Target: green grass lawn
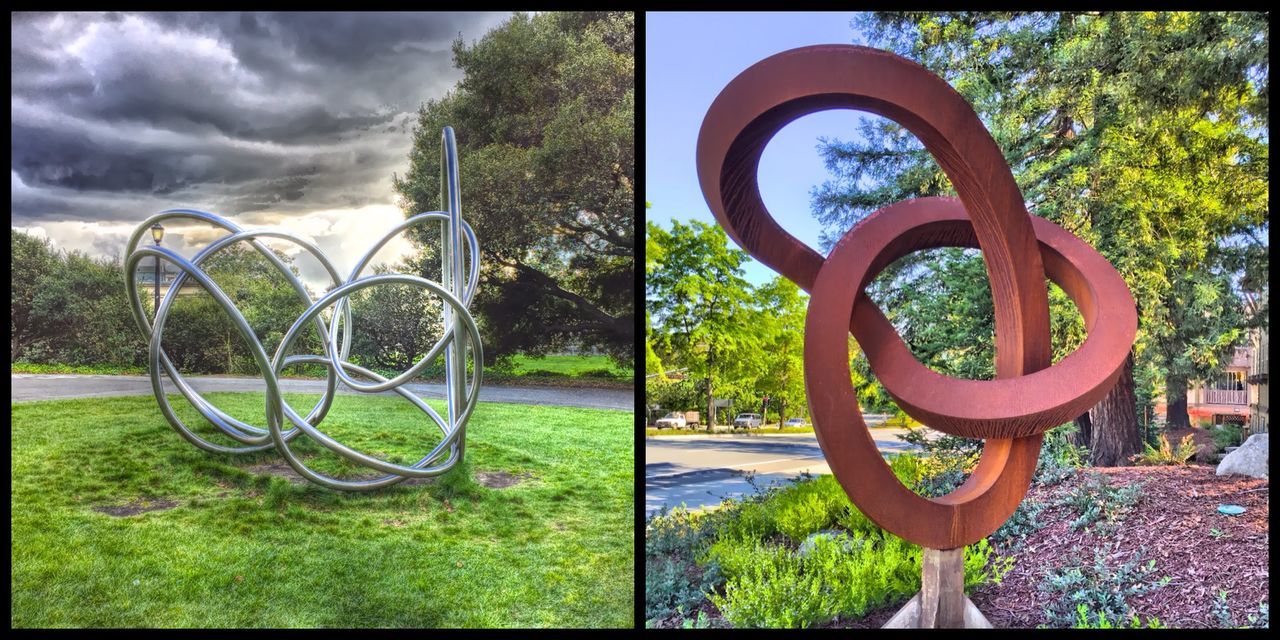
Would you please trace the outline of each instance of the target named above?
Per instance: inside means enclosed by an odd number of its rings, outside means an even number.
[[[568,377],[576,377],[593,372],[609,371],[614,377],[630,380],[632,376],[632,370],[617,367],[606,355],[550,355],[539,358],[523,355],[513,356],[513,372],[517,375],[528,375],[535,372],[547,372]]]
[[[466,463],[434,481],[362,494],[333,492],[261,470],[285,464],[275,451],[237,457],[209,454],[185,442],[163,419],[151,396],[11,404],[11,626],[16,627],[406,627],[633,626],[634,513],[632,416],[629,412],[481,403],[468,426]],[[439,440],[439,431],[401,397],[341,396],[321,427],[345,444],[395,460],[413,462]],[[238,418],[263,425],[261,394],[207,394],[211,401]],[[300,435],[296,447],[317,469],[339,473],[355,469]],[[495,471],[518,475],[525,480],[508,488],[490,488],[479,482]],[[126,505],[172,507],[121,517],[99,512],[101,508]],[[317,396],[285,394],[290,404],[305,414]],[[198,417],[178,395],[172,397],[180,415],[194,426]]]

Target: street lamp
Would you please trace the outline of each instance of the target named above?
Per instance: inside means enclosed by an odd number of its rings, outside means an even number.
[[[159,256],[155,256],[155,267],[154,296],[155,302],[154,313],[158,314],[160,302],[160,295],[159,291],[160,281],[160,261]],[[164,227],[157,221],[151,228],[152,236],[156,245],[160,246],[164,233]]]

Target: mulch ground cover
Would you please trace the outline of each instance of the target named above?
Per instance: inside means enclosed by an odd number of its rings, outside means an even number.
[[[1038,590],[1049,572],[1093,562],[1094,551],[1102,548],[1117,565],[1138,552],[1141,561],[1155,560],[1158,575],[1172,577],[1171,583],[1130,600],[1134,612],[1145,618],[1158,617],[1165,626],[1177,628],[1205,628],[1222,626],[1214,612],[1219,590],[1227,590],[1233,624],[1247,624],[1246,614],[1257,612],[1259,602],[1269,602],[1268,577],[1268,514],[1269,480],[1238,476],[1216,476],[1213,465],[1097,468],[1085,470],[1102,473],[1112,486],[1142,483],[1140,498],[1115,529],[1100,536],[1094,529],[1074,531],[1064,507],[1046,509],[1039,518],[1048,525],[1027,537],[1015,554],[1016,564],[1000,585],[985,587],[972,594],[972,600],[996,627],[1034,627],[1045,622],[1044,609],[1054,594]],[[1058,486],[1033,488],[1028,498],[1052,502],[1055,495],[1084,480],[1082,473]],[[1235,504],[1247,508],[1242,515],[1230,516],[1217,512],[1219,504]]]
[[[1142,563],[1155,560],[1155,576],[1170,576],[1169,584],[1129,600],[1132,608],[1144,621],[1155,616],[1168,628],[1217,628],[1223,625],[1214,609],[1220,589],[1227,592],[1232,625],[1248,625],[1247,614],[1257,613],[1259,603],[1268,602],[1268,516],[1269,480],[1238,476],[1217,476],[1213,465],[1178,466],[1087,468],[1059,485],[1033,487],[1027,498],[1052,504],[1094,472],[1100,473],[1111,486],[1143,485],[1138,498],[1115,526],[1074,530],[1070,525],[1075,516],[1067,506],[1049,506],[1038,516],[1044,527],[1027,536],[1015,550],[1001,550],[1015,558],[1015,565],[1000,584],[979,588],[969,596],[995,628],[1033,628],[1046,623],[1045,608],[1057,594],[1039,589],[1048,574],[1074,566],[1093,564],[1097,549],[1107,554],[1108,566],[1120,564],[1137,554]],[[824,628],[879,628],[899,609],[900,605],[875,610],[857,619],[837,619],[816,626]],[[701,608],[707,619],[722,625],[724,621],[713,605],[706,601]],[[1221,503],[1245,506],[1245,513],[1231,517],[1217,511]],[[683,619],[663,620],[658,627],[679,627]]]

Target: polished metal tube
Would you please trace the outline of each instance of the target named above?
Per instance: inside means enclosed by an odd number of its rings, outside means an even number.
[[[447,210],[417,214],[390,230],[363,255],[345,280],[316,245],[284,231],[246,230],[215,214],[189,209],[169,209],[146,219],[133,233],[126,248],[125,285],[134,319],[148,344],[148,363],[153,390],[163,416],[181,436],[200,448],[215,453],[243,453],[275,448],[300,475],[327,488],[350,491],[369,491],[407,480],[445,474],[463,459],[466,424],[474,410],[482,378],[483,351],[478,328],[468,310],[478,282],[479,254],[475,233],[461,217],[457,154],[452,128],[445,127],[442,137],[442,198]],[[229,415],[201,396],[184,378],[162,348],[164,329],[179,290],[188,279],[194,280],[212,296],[248,345],[266,383],[265,427],[246,423]],[[390,379],[347,361],[354,331],[350,295],[366,288],[387,284],[404,284],[424,289],[442,299],[442,335],[423,357],[410,368]],[[382,461],[345,445],[318,429],[336,395],[338,381],[356,391],[372,393],[393,390],[423,412],[442,431],[442,440],[412,466]],[[213,255],[229,246],[244,241],[266,258],[285,278],[308,307],[287,332],[271,359],[241,312],[200,266]],[[430,221],[442,225],[442,275],[439,283],[413,275],[389,274],[359,277],[381,247],[408,228]],[[210,224],[229,232],[188,260],[164,246],[138,246],[143,234],[151,225],[170,219],[188,219]],[[326,391],[304,418],[285,402],[279,393],[279,376],[286,367],[305,363],[326,365],[328,371]],[[335,286],[316,301],[284,262],[259,240],[266,237],[291,241],[318,258]],[[349,461],[385,474],[378,478],[356,481],[332,477],[309,468],[288,445],[302,433]],[[180,271],[161,301],[156,281],[157,302],[153,322],[148,322],[138,294],[136,272],[147,255],[158,261],[170,260]],[[445,417],[403,386],[443,354],[445,360],[447,409]],[[190,405],[219,431],[242,446],[229,446],[212,442],[196,434],[178,417],[163,390],[162,374],[167,375]],[[308,325],[319,333],[323,354],[287,354]],[[332,324],[326,324],[321,312],[333,307]],[[470,379],[466,374],[466,355],[469,350],[473,364]],[[370,384],[357,381],[351,374],[374,380]],[[463,248],[469,253],[464,273]],[[293,425],[284,430],[285,418]]]

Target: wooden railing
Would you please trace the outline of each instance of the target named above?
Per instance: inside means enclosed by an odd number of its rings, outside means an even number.
[[[1211,404],[1243,405],[1247,404],[1247,390],[1223,390],[1207,389],[1205,392],[1205,403]]]

